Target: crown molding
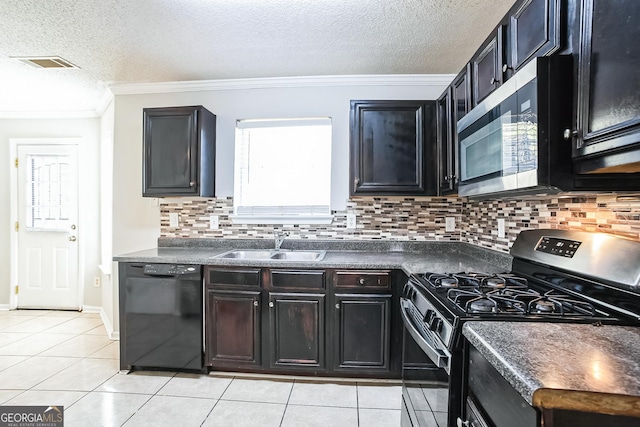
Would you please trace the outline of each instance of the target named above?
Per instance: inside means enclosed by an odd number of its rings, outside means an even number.
[[[101,117],[101,113],[95,110],[79,110],[77,111],[17,111],[13,112],[9,111],[0,111],[0,119],[73,119],[96,118]]]
[[[182,92],[254,89],[277,88],[316,87],[365,86],[448,86],[456,75],[452,74],[408,74],[406,75],[362,75],[328,76],[277,77],[269,78],[237,79],[203,80],[193,81],[123,84],[114,84],[109,87],[113,95],[123,95]]]
[[[96,112],[100,118],[104,114],[106,110],[114,99],[114,95],[112,91],[108,88],[106,88],[101,98],[98,102],[96,106]]]

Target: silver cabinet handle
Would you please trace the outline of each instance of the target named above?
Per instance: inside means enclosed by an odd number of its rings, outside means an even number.
[[[269,307],[272,308],[274,307],[274,303],[273,302],[269,302]]]
[[[496,84],[497,83],[497,79],[494,77],[492,77],[490,83],[492,85]]]
[[[70,236],[68,240],[72,242],[75,242],[77,240],[76,237],[77,236]]]
[[[258,301],[254,301],[253,304],[255,307],[258,307],[259,304]]]
[[[364,278],[360,278],[359,280],[359,284],[361,285],[365,285],[365,280]]]
[[[463,421],[462,419],[458,417],[457,420],[457,427],[469,427],[470,425],[469,421]]]
[[[335,306],[336,309],[339,309],[340,307],[339,303],[336,303]]]
[[[195,186],[195,182],[194,181],[190,181],[189,184],[190,187],[194,187]]]

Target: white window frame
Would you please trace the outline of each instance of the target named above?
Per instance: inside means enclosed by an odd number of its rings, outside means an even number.
[[[230,216],[233,223],[250,224],[331,224],[333,220],[330,207],[330,196],[326,205],[278,206],[239,206],[239,195],[241,191],[241,180],[235,159],[234,161],[234,213]],[[235,150],[236,160],[239,155],[239,146],[240,134],[244,129],[294,126],[331,125],[331,117],[316,118],[272,119],[252,120],[237,120],[236,125]],[[331,192],[331,173],[327,185]],[[330,140],[329,150],[333,148]],[[328,158],[331,159],[331,153]]]

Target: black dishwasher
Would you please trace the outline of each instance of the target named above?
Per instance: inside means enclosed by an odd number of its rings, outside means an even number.
[[[121,330],[120,369],[129,370],[135,367],[143,367],[188,370],[203,370],[203,295],[202,266],[196,265],[121,263],[119,267],[120,279],[120,326]]]

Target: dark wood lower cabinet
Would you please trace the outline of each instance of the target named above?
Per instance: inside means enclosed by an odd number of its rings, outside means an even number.
[[[205,328],[206,332],[205,351],[207,365],[216,370],[312,375],[338,375],[348,377],[400,378],[402,370],[401,352],[402,340],[402,322],[399,315],[399,297],[393,283],[405,283],[406,275],[388,270],[367,270],[281,269],[205,266],[206,301]]]
[[[333,338],[334,336],[334,370],[361,371],[369,374],[373,370],[389,371],[390,309],[391,295],[341,294],[335,294]]]
[[[271,352],[271,368],[282,367],[292,369],[308,368],[319,369],[325,369],[325,323],[324,306],[325,294],[297,293],[277,293],[271,292],[269,296],[269,332]]]
[[[252,366],[259,367],[261,363],[261,341],[259,308],[261,291],[234,291],[207,290],[207,353],[208,361],[211,366],[227,367],[232,366]]]

